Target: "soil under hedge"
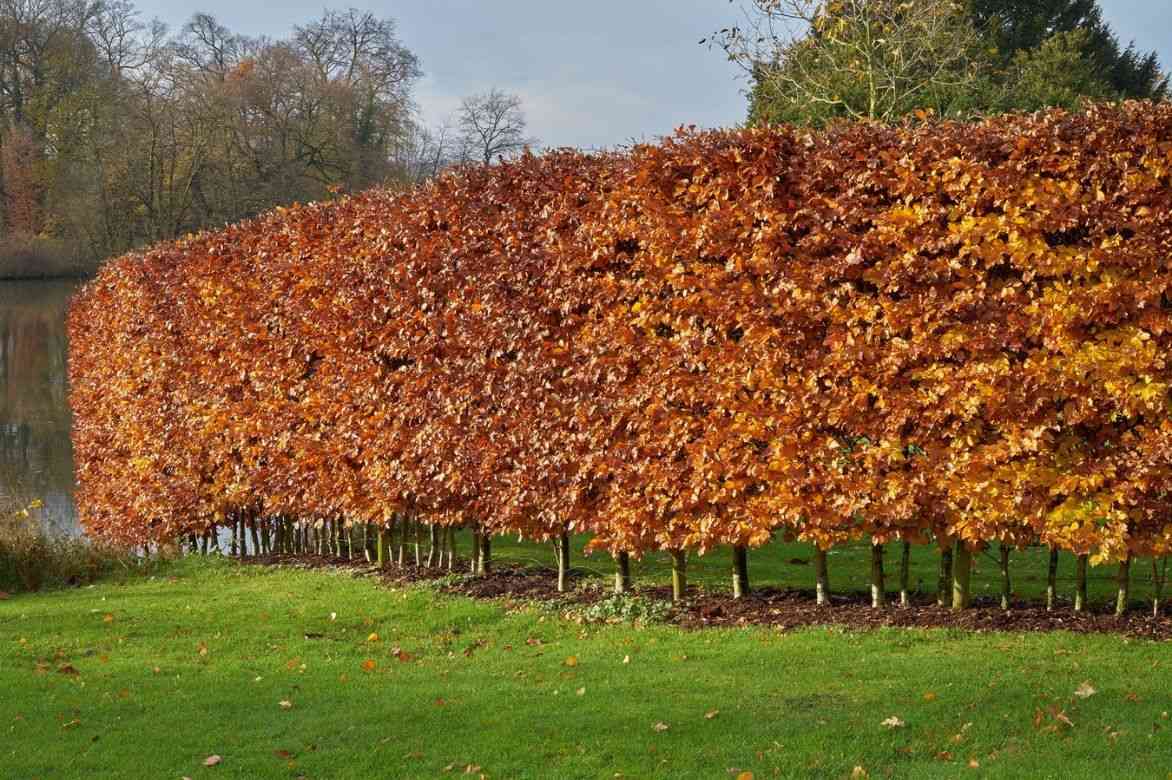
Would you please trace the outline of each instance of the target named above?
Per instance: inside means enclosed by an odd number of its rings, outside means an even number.
[[[906,609],[894,604],[880,611],[871,607],[868,594],[835,595],[829,607],[817,607],[813,591],[760,588],[737,600],[728,593],[694,588],[685,602],[670,606],[667,621],[688,629],[711,627],[772,626],[780,630],[835,626],[855,630],[871,630],[887,627],[950,629],[974,632],[1027,632],[1064,631],[1086,634],[1111,634],[1158,641],[1172,640],[1172,620],[1166,614],[1157,619],[1148,612],[1133,611],[1121,618],[1109,612],[1074,613],[1067,603],[1050,612],[1040,603],[1017,601],[1005,612],[994,598],[976,599],[970,609],[957,612],[921,598]],[[477,599],[536,602],[567,609],[596,603],[611,595],[610,581],[595,577],[577,580],[566,594],[557,592],[557,574],[553,569],[497,563],[489,575],[454,578],[440,586],[439,591]],[[375,578],[391,586],[446,579],[450,573],[445,569],[408,565],[381,570],[367,562],[328,557],[283,555],[245,559],[248,564],[348,571],[355,576]],[[669,602],[672,589],[663,587],[636,588],[636,595]],[[458,560],[453,572],[461,575],[468,570],[468,562]]]

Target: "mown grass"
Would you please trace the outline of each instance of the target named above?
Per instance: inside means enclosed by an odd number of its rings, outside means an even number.
[[[444,596],[422,587],[392,592],[344,575],[187,559],[164,567],[158,576],[0,600],[0,776],[18,778],[425,778],[450,776],[540,778],[753,777],[893,777],[1166,778],[1172,770],[1172,659],[1167,646],[1109,636],[984,634],[898,630],[859,634],[830,628],[783,634],[763,629],[684,631],[670,626],[580,625],[532,608],[509,611],[500,605]],[[893,716],[905,725],[891,729],[881,724]],[[223,759],[216,767],[202,765],[213,754]]]

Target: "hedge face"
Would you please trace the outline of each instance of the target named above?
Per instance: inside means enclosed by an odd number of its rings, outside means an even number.
[[[274,212],[253,221],[114,260],[75,300],[69,321],[80,515],[90,533],[127,541],[170,539],[240,514],[385,523],[396,512],[544,540],[570,529],[590,531],[596,547],[633,551],[764,544],[775,532],[827,546],[850,538],[1043,542],[1106,559],[1171,551],[1169,349],[1172,338],[1172,108],[1133,102],[1089,111],[896,128],[852,124],[817,134],[789,128],[685,134],[620,155],[590,156],[567,151],[454,173],[412,192],[377,192]]]

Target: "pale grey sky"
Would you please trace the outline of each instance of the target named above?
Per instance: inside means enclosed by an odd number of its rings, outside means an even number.
[[[532,132],[546,146],[604,147],[660,136],[685,123],[709,127],[738,124],[745,114],[744,82],[721,54],[696,44],[703,37],[737,19],[737,7],[726,0],[332,0],[286,0],[268,3],[238,0],[134,0],[145,17],[156,17],[177,29],[197,10],[211,13],[230,29],[249,35],[284,36],[296,24],[318,16],[323,7],[367,9],[397,21],[402,42],[420,57],[425,75],[415,93],[425,121],[434,126],[453,112],[462,96],[496,87],[522,96]],[[1172,0],[1100,0],[1100,6],[1122,41],[1134,40],[1143,50],[1158,49],[1165,68],[1172,66]]]

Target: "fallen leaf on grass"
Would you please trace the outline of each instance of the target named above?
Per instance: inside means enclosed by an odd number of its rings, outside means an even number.
[[[396,647],[391,650],[391,655],[400,661],[405,663],[410,661],[412,657],[411,654],[398,647]]]
[[[293,703],[289,700],[281,700],[279,703],[279,707],[283,710],[289,710],[293,708]]]
[[[60,666],[57,673],[68,676],[78,676],[80,673],[76,668],[69,664],[67,664]]]
[[[371,633],[367,638],[367,642],[374,643],[379,641],[381,639],[377,633]]]
[[[222,757],[218,755],[210,755],[204,760],[203,765],[210,767],[219,765],[222,761]]]
[[[113,614],[107,612],[103,617],[103,622],[108,624],[114,622],[115,618]]]
[[[62,728],[67,730],[75,728],[81,725],[81,721],[77,719],[74,719],[70,721],[63,724]]]
[[[714,709],[705,713],[704,718],[710,720],[716,718],[720,710]]]
[[[923,694],[923,700],[926,702],[933,702],[938,698],[936,693],[930,691]]]
[[[901,728],[907,724],[895,715],[894,715],[881,722],[881,725],[890,729]]]
[[[584,696],[586,692],[586,687],[582,687],[576,690],[576,695],[579,696]]]
[[[865,780],[869,777],[869,773],[861,766],[855,766],[850,776],[852,780]]]
[[[754,774],[749,771],[744,771],[736,775],[736,780],[754,780]]]
[[[576,656],[570,656],[565,659],[564,665],[568,667],[576,667],[578,664],[578,660]]]
[[[621,663],[625,664],[629,664],[630,662],[630,656],[626,655]]]
[[[671,727],[666,723],[661,721],[655,723],[652,727],[654,731],[658,732],[662,732],[666,731]]]
[[[1091,685],[1089,681],[1084,681],[1074,692],[1075,696],[1082,699],[1086,699],[1096,694],[1097,690]]]
[[[282,760],[286,760],[290,759],[294,757],[292,753],[287,750],[282,749],[274,751],[274,755]]]
[[[373,672],[377,667],[377,663],[372,659],[366,659],[362,664],[362,669],[366,672]]]
[[[975,758],[971,758],[968,763],[968,768],[976,769],[980,768],[980,762]]]

